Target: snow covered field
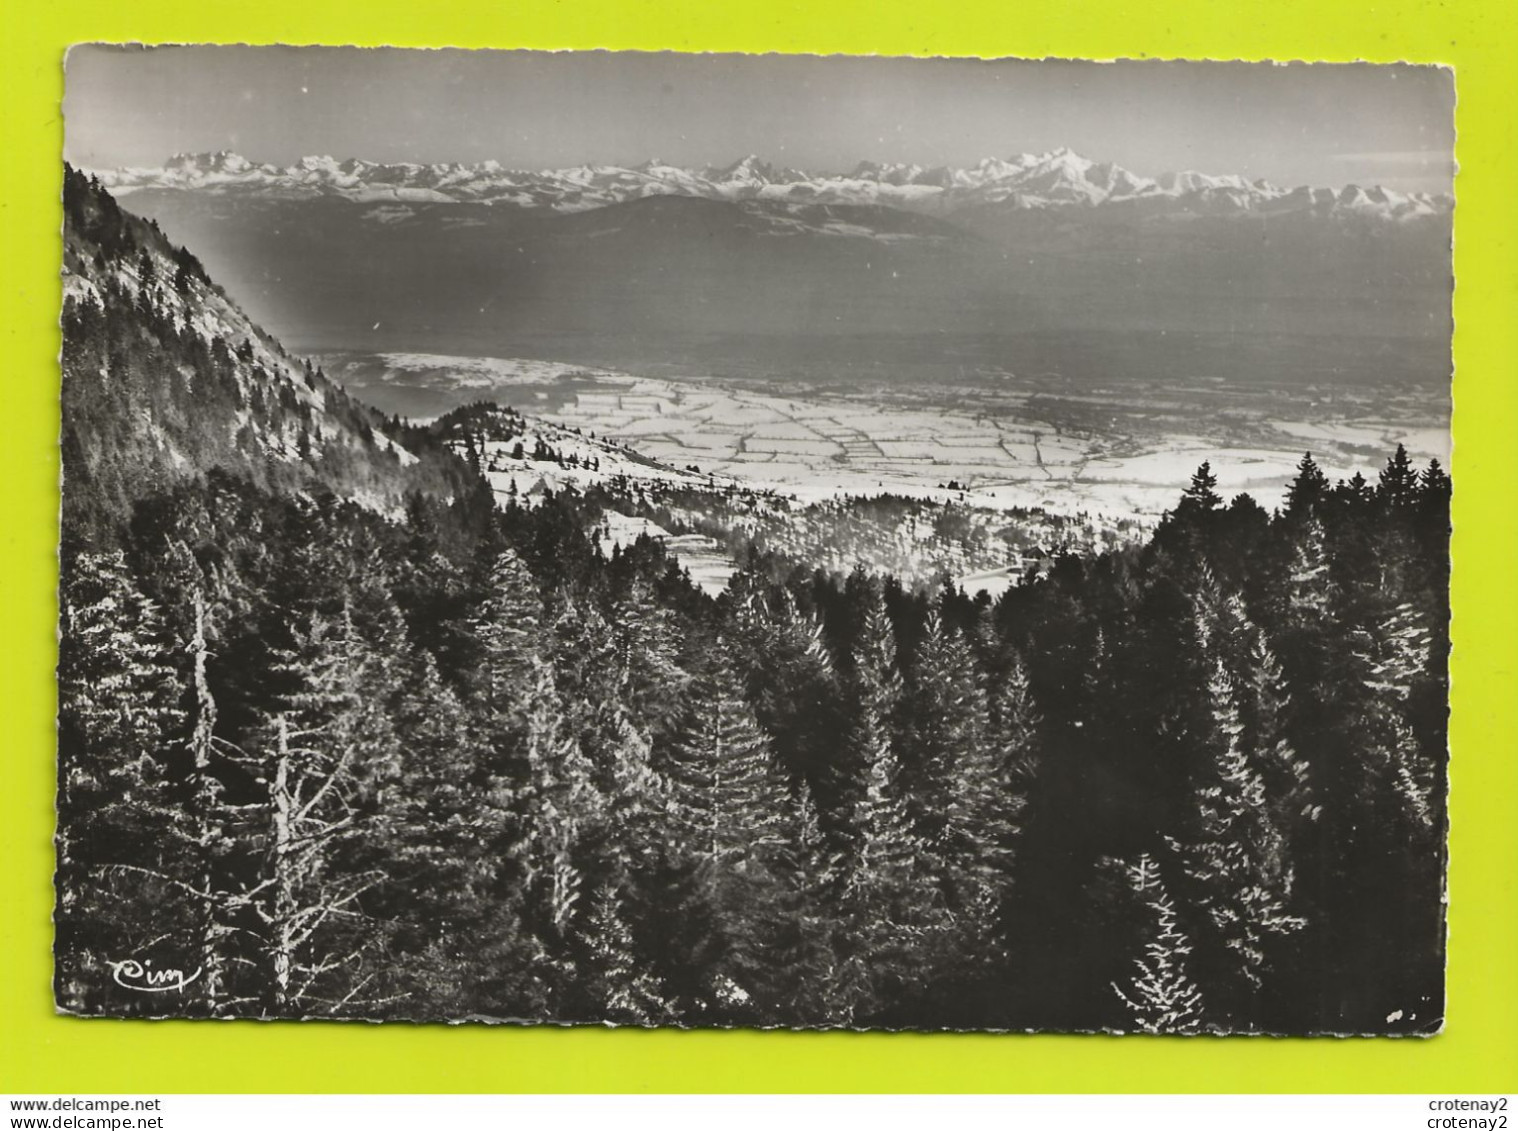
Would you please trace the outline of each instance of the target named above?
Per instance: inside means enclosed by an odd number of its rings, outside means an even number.
[[[608,511],[604,516],[600,532],[602,553],[608,552],[614,547],[628,547],[644,535],[662,543],[689,574],[693,583],[711,596],[717,596],[725,590],[737,566],[728,550],[711,539],[697,534],[672,534],[649,519]]]
[[[764,386],[722,381],[668,380],[542,360],[376,354],[385,385],[466,391],[475,399],[492,399],[559,424],[623,444],[673,467],[732,477],[809,501],[843,494],[960,497],[990,506],[1155,515],[1172,506],[1199,463],[1209,460],[1225,495],[1246,491],[1267,507],[1278,504],[1304,450],[1310,450],[1332,480],[1361,472],[1371,479],[1399,441],[1421,465],[1433,456],[1448,464],[1449,438],[1437,398],[1336,398],[1315,420],[1303,399],[1273,404],[1268,396],[1224,413],[1168,389],[1136,393],[1115,388],[1067,390],[1008,377],[990,388],[840,391],[835,387]]]

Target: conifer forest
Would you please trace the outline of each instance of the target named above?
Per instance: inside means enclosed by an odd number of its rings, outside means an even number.
[[[247,320],[196,258],[72,169],[65,184],[56,951],[57,1005],[77,1015],[1195,1033],[1417,1033],[1437,1030],[1443,1015],[1449,476],[1397,449],[1381,454],[1379,474],[1334,481],[1306,454],[1279,509],[1223,494],[1204,463],[1157,524],[1114,545],[1064,548],[994,599],[937,578],[829,568],[751,541],[724,592],[703,592],[658,539],[604,546],[600,522],[619,485],[499,499],[482,476],[465,411],[424,426],[370,409]],[[167,993],[138,993],[157,969],[183,981]]]

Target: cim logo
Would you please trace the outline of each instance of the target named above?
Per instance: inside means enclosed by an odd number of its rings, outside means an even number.
[[[138,992],[157,993],[183,990],[201,975],[201,967],[187,974],[183,970],[172,967],[153,968],[152,960],[127,959],[122,961],[109,961],[113,981],[124,988]]]

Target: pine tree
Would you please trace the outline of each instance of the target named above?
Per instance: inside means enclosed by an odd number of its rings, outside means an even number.
[[[1002,795],[992,824],[1002,839],[984,846],[987,853],[994,856],[997,870],[1003,874],[1009,869],[1022,815],[1039,773],[1042,754],[1039,739],[1040,716],[1034,703],[1026,669],[1018,656],[1013,653],[999,678],[992,681],[989,698],[989,740],[994,779]]]
[[[615,886],[606,883],[596,889],[585,917],[581,947],[584,953],[582,996],[586,999],[585,1020],[647,1026],[674,1021],[672,1006],[658,981],[637,952],[624,909],[623,901]]]
[[[1249,635],[1249,647],[1241,677],[1236,684],[1244,740],[1266,785],[1266,793],[1274,818],[1284,833],[1305,822],[1315,821],[1321,813],[1311,779],[1311,766],[1296,750],[1290,738],[1291,703],[1284,672],[1262,630],[1255,628]]]
[[[1211,512],[1221,507],[1223,500],[1216,490],[1218,481],[1210,466],[1210,462],[1203,462],[1192,476],[1190,484],[1183,494],[1178,511],[1197,512]]]
[[[360,897],[385,879],[383,871],[366,863],[382,821],[382,805],[402,763],[388,715],[370,709],[375,697],[374,663],[346,610],[335,621],[313,612],[304,624],[288,625],[289,644],[275,649],[272,671],[278,681],[275,699],[243,760],[258,770],[266,799],[261,807],[265,856],[258,887],[265,895],[257,910],[263,927],[268,1012],[274,1016],[306,1015],[318,1011],[336,1014],[373,1001],[361,995],[376,977],[376,951],[382,943],[379,926],[364,914]]]
[[[81,554],[74,560],[63,581],[59,675],[62,719],[71,738],[80,745],[70,767],[74,775],[119,779],[113,791],[122,793],[162,772],[152,761],[162,757],[164,741],[183,721],[177,703],[180,690],[174,669],[165,662],[167,640],[157,607],[137,589],[123,556],[117,552],[109,554]]]
[[[681,909],[687,934],[682,965],[701,983],[695,1008],[716,1009],[720,1015],[754,1016],[770,1007],[761,997],[771,977],[774,953],[785,916],[791,878],[785,860],[794,833],[789,789],[747,701],[743,698],[731,664],[718,646],[707,658],[706,669],[694,684],[683,723],[659,762],[668,785],[669,807],[666,836],[680,877]]]
[[[856,815],[880,747],[895,743],[894,722],[902,701],[903,685],[897,666],[894,633],[879,584],[861,576],[850,579],[850,585],[859,585],[854,601],[859,607],[859,627],[852,645],[846,687],[851,716],[849,727],[839,752],[826,766],[823,795],[830,805],[822,814],[824,831],[828,833],[837,852],[847,851],[858,830]]]
[[[610,619],[615,631],[620,698],[634,722],[656,738],[668,735],[681,715],[689,678],[678,663],[680,632],[673,614],[657,602],[651,586],[642,576],[635,576],[621,595],[613,603]]]
[[[719,654],[695,687],[681,732],[666,761],[676,825],[689,834],[691,847],[710,862],[785,842],[786,786],[771,754],[768,740],[754,720],[751,707],[739,692],[730,664]]]
[[[1356,507],[1362,507],[1372,499],[1372,491],[1363,473],[1357,471],[1354,475],[1342,485],[1342,497]]]
[[[849,762],[858,767],[862,780],[847,825],[848,841],[840,868],[839,891],[845,941],[837,980],[837,998],[846,1023],[881,1012],[917,988],[943,950],[948,919],[936,865],[909,812],[904,781],[890,731],[881,715],[883,695],[867,685],[857,691],[856,719],[848,740]]]
[[[1398,703],[1406,703],[1417,682],[1424,677],[1428,667],[1431,635],[1418,609],[1410,601],[1403,601],[1385,613],[1370,628],[1352,633],[1351,653],[1360,666],[1360,678],[1365,687]]]
[[[634,726],[624,711],[615,704],[607,713],[602,727],[601,752],[605,761],[597,770],[607,802],[608,840],[624,871],[635,872],[649,864],[655,845],[659,819],[669,811],[669,783],[654,769],[652,745],[648,737]]]
[[[1315,518],[1309,518],[1294,541],[1286,582],[1287,601],[1286,618],[1292,627],[1310,630],[1327,625],[1332,615],[1333,581],[1329,571],[1326,537],[1321,523]]]
[[[1164,885],[1155,860],[1145,852],[1132,865],[1120,864],[1130,890],[1142,908],[1146,920],[1142,955],[1133,959],[1134,972],[1123,984],[1113,983],[1112,988],[1122,1003],[1133,1026],[1144,1033],[1195,1033],[1203,1026],[1206,1015],[1202,992],[1187,970],[1192,948],[1180,926],[1175,905]]]
[[[188,649],[191,676],[188,710],[191,787],[185,815],[184,835],[196,845],[198,864],[199,931],[202,966],[201,991],[207,1011],[214,1015],[223,1007],[224,986],[229,960],[224,943],[236,932],[229,920],[234,912],[248,905],[253,897],[245,884],[239,894],[229,897],[221,874],[225,858],[236,855],[233,839],[225,829],[231,815],[223,803],[222,763],[216,737],[217,707],[209,679],[210,648],[207,636],[208,612],[198,575],[190,583],[191,628]]]
[[[913,663],[906,708],[912,725],[912,784],[917,823],[938,863],[950,907],[967,923],[986,921],[993,914],[1003,846],[1010,843],[1012,832],[1011,794],[1006,765],[999,764],[990,737],[990,718],[982,677],[961,633],[944,625],[938,609],[930,611]]]
[[[402,757],[384,854],[392,883],[376,893],[377,913],[405,925],[396,940],[394,980],[418,990],[407,1015],[421,1019],[456,1017],[482,1011],[480,985],[500,986],[499,973],[522,951],[519,876],[505,864],[517,825],[511,807],[516,793],[491,775],[489,754],[472,735],[464,707],[425,652],[413,657],[393,713]]]
[[[65,564],[60,595],[58,822],[57,984],[61,1000],[88,1011],[94,1008],[96,990],[83,980],[88,967],[105,961],[104,948],[131,953],[162,937],[193,938],[199,903],[193,897],[200,851],[178,819],[181,803],[175,784],[175,749],[182,740],[183,714],[178,703],[184,685],[167,661],[169,640],[157,607],[140,592],[121,553],[81,553]]]
[[[535,660],[541,651],[542,603],[531,573],[516,552],[508,547],[501,550],[490,564],[483,594],[470,619],[473,636],[481,653],[472,682],[475,699],[492,730],[511,726],[522,711],[532,683]]]
[[[775,744],[777,755],[795,773],[826,790],[831,783],[829,761],[835,752],[841,726],[836,707],[839,696],[838,680],[823,638],[821,621],[800,612],[790,591],[780,586],[767,593],[753,586],[745,590],[741,582],[729,589],[736,599],[735,619],[742,674],[758,720]]]
[[[1297,476],[1287,489],[1287,514],[1293,517],[1301,517],[1314,513],[1321,500],[1327,495],[1329,487],[1327,478],[1312,457],[1311,453],[1306,453],[1297,466]]]
[[[1399,443],[1396,451],[1379,475],[1379,486],[1378,493],[1383,502],[1394,510],[1410,507],[1416,502],[1418,489],[1418,475],[1404,446]]]
[[[552,598],[547,638],[557,686],[576,726],[582,728],[593,728],[597,717],[617,702],[620,693],[619,656],[614,630],[593,602],[576,598],[562,588]]]
[[[1273,815],[1283,829],[1312,814],[1309,765],[1296,754],[1287,733],[1290,717],[1290,699],[1284,673],[1262,629],[1256,624],[1238,593],[1225,595],[1204,564],[1192,600],[1199,657],[1230,681],[1241,730],[1241,742],[1251,763],[1263,779]]]
[[[1277,941],[1302,928],[1304,922],[1286,911],[1292,892],[1293,875],[1285,837],[1272,816],[1263,779],[1244,744],[1232,683],[1221,664],[1215,664],[1207,686],[1210,726],[1205,739],[1204,761],[1196,774],[1189,826],[1182,836],[1168,839],[1194,894],[1193,901],[1206,917],[1210,944],[1206,963],[1217,968],[1226,997],[1246,1001],[1261,988]]]
[[[1395,822],[1417,841],[1435,830],[1442,806],[1437,795],[1437,758],[1424,750],[1410,724],[1415,697],[1431,683],[1432,636],[1418,607],[1406,600],[1381,612],[1371,624],[1348,632],[1342,707],[1343,718],[1341,751],[1347,759],[1344,787],[1352,789],[1359,804],[1383,830]]]
[[[549,665],[537,664],[524,738],[527,776],[519,795],[522,828],[520,852],[526,885],[533,894],[533,915],[546,949],[561,947],[578,915],[584,886],[584,848],[600,831],[606,821],[604,799],[594,785],[592,768],[566,723]]]
[[[795,815],[786,866],[794,879],[786,903],[786,912],[776,947],[777,998],[776,1015],[795,1025],[842,1024],[853,1003],[848,988],[839,977],[841,936],[838,907],[840,861],[832,853],[820,827],[817,811],[805,781],[798,783],[792,803]]]
[[[855,589],[860,619],[847,686],[853,713],[838,770],[846,776],[835,793],[846,807],[838,816],[833,840],[839,860],[836,887],[841,926],[837,950],[837,968],[831,980],[830,1010],[842,1021],[850,1024],[887,1018],[916,1001],[948,948],[949,913],[941,887],[942,865],[918,827],[900,754],[900,739],[892,722],[905,692],[896,665],[894,634],[880,585],[865,578]]]
[[[1434,534],[1436,543],[1447,538],[1449,533],[1449,510],[1453,492],[1451,479],[1436,459],[1432,459],[1419,478],[1418,489],[1418,508],[1425,528]]]

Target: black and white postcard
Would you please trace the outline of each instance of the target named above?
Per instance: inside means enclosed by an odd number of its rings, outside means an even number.
[[[1443,1024],[1454,78],[1439,67],[83,45],[67,58],[63,240],[56,1006],[82,1016],[1147,1033],[1432,1034]]]

